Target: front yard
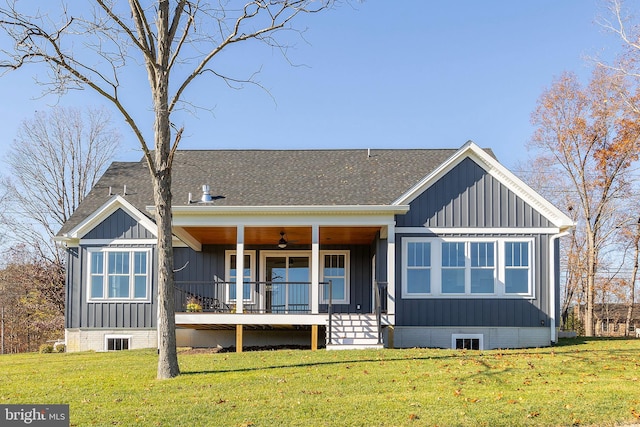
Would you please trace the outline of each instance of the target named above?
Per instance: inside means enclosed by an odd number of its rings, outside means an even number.
[[[155,380],[157,357],[154,350],[102,353],[0,355],[0,404],[23,403],[70,403],[71,425],[212,426],[261,426],[282,425],[319,426],[488,425],[611,425],[640,422],[640,339],[618,340],[580,339],[564,340],[554,348],[494,351],[461,351],[426,349],[363,351],[323,351],[289,350],[235,353],[184,353],[180,355],[181,376],[172,380]]]

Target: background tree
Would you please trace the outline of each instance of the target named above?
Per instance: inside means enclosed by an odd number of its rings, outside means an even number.
[[[61,253],[52,240],[54,236],[83,200],[110,162],[120,142],[120,134],[112,127],[110,113],[103,108],[72,108],[54,107],[50,110],[36,112],[33,118],[23,121],[6,160],[9,167],[9,174],[3,178],[2,184],[6,192],[6,204],[11,206],[11,215],[5,215],[4,220],[13,240],[29,246],[44,259],[57,265],[62,266]]]
[[[46,261],[41,258],[30,253],[28,249],[18,245],[9,251],[5,267],[0,270],[0,309],[3,315],[1,332],[3,345],[2,352],[11,353],[34,351],[42,344],[49,340],[55,340],[63,337],[64,321],[64,288],[59,287],[59,283],[64,281],[64,270],[58,265]]]
[[[574,74],[566,73],[554,82],[551,88],[543,93],[532,116],[532,122],[536,128],[531,144],[537,153],[555,173],[565,177],[572,190],[568,195],[573,204],[580,228],[579,232],[584,233],[584,261],[585,271],[584,290],[586,306],[584,324],[586,336],[594,336],[594,308],[596,293],[596,277],[605,246],[621,221],[617,207],[630,190],[630,167],[638,157],[640,144],[637,112],[630,108],[625,99],[632,98],[622,77],[598,68],[587,86],[583,87]]]
[[[150,1],[130,0],[126,8],[116,1],[94,0],[92,9],[78,1],[57,9],[55,14],[46,12],[43,6],[36,11],[21,3],[14,3],[0,9],[0,26],[14,43],[12,50],[4,50],[0,66],[11,69],[22,68],[27,65],[44,63],[51,70],[50,91],[60,93],[70,88],[87,87],[94,90],[115,106],[133,132],[141,146],[148,165],[154,191],[155,219],[158,229],[158,315],[159,349],[158,378],[170,378],[179,374],[176,348],[173,291],[173,256],[171,226],[171,186],[173,158],[184,128],[172,128],[172,117],[183,103],[187,88],[202,76],[215,76],[231,83],[244,80],[228,76],[215,60],[234,46],[257,40],[286,53],[286,46],[282,43],[283,30],[293,30],[292,23],[300,14],[318,12],[329,7],[333,0],[256,0],[244,2],[211,2],[195,0],[164,0]],[[153,122],[153,135],[146,134],[143,127],[145,111],[133,107],[126,99],[126,81],[139,87],[143,80],[148,82],[150,106]],[[143,63],[146,76],[135,74]]]

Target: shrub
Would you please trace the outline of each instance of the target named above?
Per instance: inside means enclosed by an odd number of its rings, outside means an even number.
[[[56,343],[54,346],[54,351],[57,353],[63,353],[66,351],[66,347],[64,343]]]
[[[39,353],[53,353],[54,349],[54,348],[52,344],[41,344],[39,348]]]

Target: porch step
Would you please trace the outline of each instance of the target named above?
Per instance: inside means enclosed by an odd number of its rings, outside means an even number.
[[[334,314],[332,317],[331,337],[328,337],[326,350],[353,349],[376,349],[383,348],[383,345],[378,343],[378,329],[375,315],[371,314]]]

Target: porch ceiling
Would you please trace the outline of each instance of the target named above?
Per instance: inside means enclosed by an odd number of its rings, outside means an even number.
[[[281,231],[285,233],[285,239],[292,245],[311,245],[311,227],[246,227],[244,231],[244,245],[272,245],[276,247],[279,240]],[[320,244],[371,244],[380,229],[380,227],[320,227]],[[203,245],[208,244],[221,244],[236,245],[236,227],[185,227],[182,229]]]

